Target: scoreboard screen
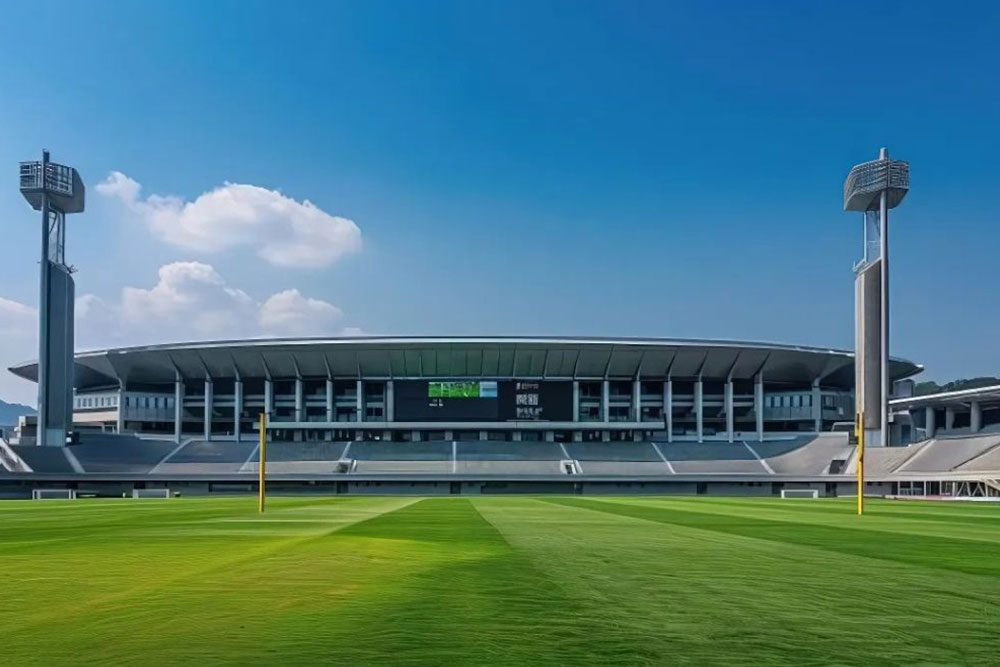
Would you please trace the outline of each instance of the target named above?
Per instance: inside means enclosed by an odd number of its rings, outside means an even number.
[[[573,413],[572,403],[573,393],[572,382],[519,381],[520,380],[501,382],[500,391],[500,421],[571,421]]]
[[[394,403],[395,421],[570,421],[572,417],[572,382],[516,381],[424,381],[398,380],[394,383]]]

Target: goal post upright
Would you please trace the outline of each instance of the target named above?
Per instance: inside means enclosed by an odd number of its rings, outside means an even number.
[[[259,418],[259,463],[258,467],[259,477],[258,513],[264,513],[265,509],[266,486],[266,449],[267,439],[266,435],[267,429],[267,412],[261,412]]]
[[[864,473],[865,459],[865,442],[864,411],[858,413],[856,433],[857,433],[857,447],[858,451],[857,462],[857,513],[859,516],[864,514],[864,499],[865,477]]]

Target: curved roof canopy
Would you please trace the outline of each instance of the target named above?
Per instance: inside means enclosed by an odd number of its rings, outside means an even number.
[[[82,352],[76,354],[76,383],[78,390],[118,384],[119,380],[140,384],[172,383],[178,376],[188,379],[265,378],[423,378],[462,377],[571,378],[581,379],[659,377],[750,380],[762,371],[767,382],[803,383],[820,379],[826,386],[853,387],[853,353],[848,351],[753,342],[644,338],[536,337],[353,337],[339,338],[262,339],[171,344]],[[891,365],[893,380],[919,373],[922,367],[907,360],[893,359]],[[37,382],[37,363],[29,362],[10,368],[15,375]]]

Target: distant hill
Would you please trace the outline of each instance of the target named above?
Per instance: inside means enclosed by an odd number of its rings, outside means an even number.
[[[939,384],[932,381],[915,383],[914,391],[915,395],[924,395],[942,392],[958,391],[968,389],[973,389],[988,386],[1000,385],[1000,378],[988,376],[968,379],[961,379],[943,384]]]
[[[10,403],[0,400],[0,424],[11,425],[16,425],[20,416],[25,415],[32,415],[36,414],[36,410],[28,406],[15,403]]]

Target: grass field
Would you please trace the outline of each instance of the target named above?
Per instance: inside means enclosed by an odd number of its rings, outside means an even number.
[[[119,664],[400,665],[567,665],[658,664],[855,665],[996,664],[1000,661],[1000,506],[874,501],[863,519],[853,515],[853,501],[701,498],[505,497],[419,499],[402,497],[273,498],[264,518],[255,514],[255,498],[155,500],[8,501],[0,504],[0,663],[7,665]]]

